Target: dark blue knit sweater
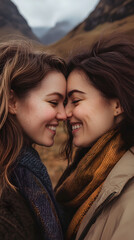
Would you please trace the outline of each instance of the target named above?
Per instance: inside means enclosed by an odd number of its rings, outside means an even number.
[[[41,161],[39,156],[36,150],[31,147],[23,148],[17,159],[15,168],[13,172],[12,179],[13,184],[17,187],[18,190],[27,201],[32,212],[33,212],[38,225],[42,232],[43,239],[48,240],[61,240],[63,239],[61,226],[58,215],[58,210],[54,195],[53,193],[51,181],[48,174],[45,166]]]

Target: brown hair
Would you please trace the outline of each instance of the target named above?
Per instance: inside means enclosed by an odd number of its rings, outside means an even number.
[[[113,37],[109,36],[98,41],[92,46],[90,50],[83,52],[72,57],[68,63],[68,75],[75,69],[80,69],[85,73],[92,84],[97,89],[108,99],[118,98],[124,111],[124,120],[118,126],[125,144],[123,146],[127,149],[134,145],[134,44],[126,39],[122,36],[117,36]],[[72,142],[73,138],[70,127],[68,122],[68,132],[69,138],[64,150],[65,150],[67,158],[71,158],[72,152]]]
[[[0,110],[0,195],[6,186],[14,187],[10,182],[10,178],[9,178],[11,171],[13,165],[23,145],[24,141],[22,131],[16,119],[15,115],[10,114],[8,110],[8,105],[10,93],[12,89],[19,98],[25,97],[28,91],[36,87],[46,75],[48,72],[55,70],[61,72],[65,75],[66,73],[66,67],[65,62],[61,59],[53,55],[49,55],[44,53],[34,53],[29,43],[22,41],[21,42],[1,43],[0,46],[0,103],[1,101]]]

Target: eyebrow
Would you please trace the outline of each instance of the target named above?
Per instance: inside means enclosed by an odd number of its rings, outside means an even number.
[[[62,100],[64,98],[63,95],[58,92],[54,92],[49,94],[46,96],[58,95]]]
[[[76,93],[85,94],[85,93],[79,90],[75,89],[71,91],[67,94],[69,98],[70,97],[71,97],[73,93]]]

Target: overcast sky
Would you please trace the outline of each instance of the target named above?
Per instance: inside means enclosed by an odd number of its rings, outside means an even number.
[[[99,1],[100,0],[12,0],[13,3],[18,7],[19,11],[27,21],[28,23],[31,27],[40,26],[50,26],[50,27],[54,26],[56,22],[58,22],[62,20],[69,20],[69,19],[74,21],[77,23],[82,21],[88,16],[90,12],[92,12]]]

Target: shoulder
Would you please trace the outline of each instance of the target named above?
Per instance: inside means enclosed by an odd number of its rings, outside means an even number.
[[[134,209],[133,205],[134,201],[134,177],[127,182],[119,196],[113,200],[104,210],[100,219],[105,219],[105,227],[103,231],[103,236],[105,236],[104,240],[106,237],[109,233],[109,239],[117,240],[118,239],[133,239],[134,233],[134,229],[133,225],[134,219]],[[110,233],[109,231],[110,228]]]
[[[15,190],[7,189],[3,194],[0,200],[0,234],[3,238],[1,239],[18,239],[16,240],[27,239],[34,240],[37,238],[33,236],[35,235],[36,236],[37,229],[36,228],[36,223],[32,214],[28,206],[26,201],[24,199],[19,193],[14,191]]]
[[[127,209],[128,210],[130,209],[131,212],[133,212],[133,219],[134,217],[134,210],[133,206],[134,200],[134,177],[132,177],[126,184],[122,190],[122,191],[117,198],[115,198],[113,202],[123,211]]]
[[[134,235],[134,229],[133,225],[134,219],[134,210],[133,206],[134,200],[134,180],[132,177],[126,184],[119,195],[112,199],[106,206],[104,204],[101,214],[97,217],[95,222],[89,225],[88,225],[91,221],[89,222],[90,217],[89,213],[86,214],[82,222],[78,232],[77,235],[76,239],[78,239],[85,228],[86,227],[88,227],[87,235],[83,238],[86,240],[87,239],[95,240],[100,239],[106,240],[109,239],[116,240],[123,239],[127,239],[132,240]]]
[[[96,200],[91,207],[85,216],[82,222],[77,236],[79,236],[85,227],[91,220],[98,208],[102,206],[102,210],[100,214],[96,216],[96,221],[89,227],[91,227],[85,239],[92,239],[100,239],[99,236],[103,236],[102,239],[110,239],[114,240],[121,239],[127,239],[128,233],[129,231],[129,239],[133,239],[134,231],[133,225],[134,219],[134,210],[133,206],[134,200],[134,155],[132,151],[127,151],[116,165],[108,176],[104,183],[103,188]],[[115,193],[111,200],[106,205],[105,202],[110,194],[115,192]],[[94,234],[98,236],[95,238]],[[110,236],[114,236],[113,238]]]

